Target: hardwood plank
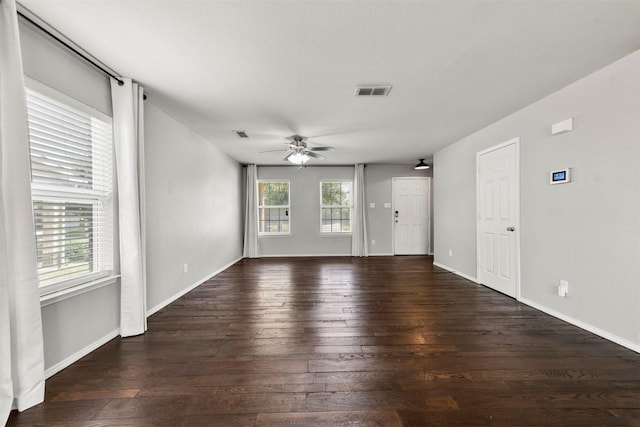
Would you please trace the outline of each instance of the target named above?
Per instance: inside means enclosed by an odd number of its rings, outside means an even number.
[[[472,426],[640,426],[640,355],[433,266],[431,257],[406,257],[348,258],[344,257],[244,259],[149,318],[149,331],[141,336],[113,340],[46,381],[46,402],[22,413],[11,412],[8,426],[110,427],[115,426],[406,426],[449,425]]]
[[[318,412],[310,413],[287,413],[265,414],[258,414],[256,422],[256,427],[279,427],[283,426],[298,427],[312,426],[317,427],[339,427],[343,426],[354,427],[377,427],[381,426],[392,427],[401,427],[402,424],[395,412]]]
[[[568,409],[533,408],[525,411],[506,407],[492,410],[484,409],[452,410],[440,411],[436,410],[418,411],[401,410],[397,411],[404,427],[444,426],[474,427],[485,426],[534,426],[538,427],[545,426],[574,427],[597,426],[609,426],[626,427],[639,425],[628,418],[624,418],[605,410],[588,408]]]

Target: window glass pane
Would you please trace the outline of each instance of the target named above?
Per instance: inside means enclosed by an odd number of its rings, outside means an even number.
[[[265,206],[285,206],[289,204],[289,182],[259,182],[259,204]]]
[[[94,210],[92,204],[72,203],[58,202],[60,203],[33,200],[38,261],[38,272],[41,285],[45,285],[57,282],[63,276],[68,279],[90,273],[93,269],[93,240]]]
[[[322,182],[322,204],[331,206],[340,205],[341,203],[341,192],[340,183],[330,182]]]
[[[348,182],[344,182],[342,183],[341,194],[341,205],[344,206],[351,206],[351,190],[352,184],[349,180]]]
[[[258,208],[258,217],[259,233],[289,233],[289,207],[270,207],[266,205]],[[275,200],[268,195],[270,185],[262,185],[263,194],[265,199],[270,200]],[[288,182],[284,182],[286,189],[283,190],[282,187],[278,189],[280,196],[285,192],[287,193],[287,198],[286,202],[288,203]],[[280,198],[276,201],[280,203],[284,200]],[[261,184],[274,184],[272,183],[258,183]]]
[[[349,179],[342,181],[325,181],[321,182],[321,232],[351,232],[351,221],[350,217],[351,211],[352,183]]]
[[[329,208],[322,208],[322,219],[323,221],[332,219],[331,218],[331,209]]]

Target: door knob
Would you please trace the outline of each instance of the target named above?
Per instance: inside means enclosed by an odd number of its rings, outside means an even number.
[[[514,230],[516,229],[512,226],[509,227],[508,226],[506,230],[510,232],[516,231]]]

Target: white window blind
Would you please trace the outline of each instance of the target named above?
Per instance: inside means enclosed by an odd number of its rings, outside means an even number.
[[[27,104],[31,159],[33,206],[37,247],[37,257],[40,286],[55,290],[92,280],[110,274],[113,267],[112,136],[111,118],[91,112],[90,108],[79,109],[27,88]]]

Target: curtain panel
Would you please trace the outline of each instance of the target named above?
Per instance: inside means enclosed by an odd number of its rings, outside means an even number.
[[[354,173],[353,188],[354,193],[353,200],[353,215],[352,238],[352,256],[359,257],[368,257],[368,248],[366,224],[366,211],[364,179],[364,164],[356,164]]]
[[[143,334],[147,330],[146,301],[146,274],[144,164],[144,133],[143,88],[128,78],[122,78],[124,84],[120,85],[118,81],[112,78],[111,82],[115,152],[117,177],[121,283],[121,337]]]
[[[1,0],[0,5],[0,424],[5,425],[11,409],[25,410],[44,401],[44,365],[43,340],[40,299],[37,275],[36,249],[31,194],[30,159],[25,94],[16,5],[14,0]]]
[[[257,165],[251,164],[246,167],[246,188],[244,238],[244,243],[243,256],[247,258],[255,258],[259,257],[258,235],[257,200],[258,202],[257,189]]]

